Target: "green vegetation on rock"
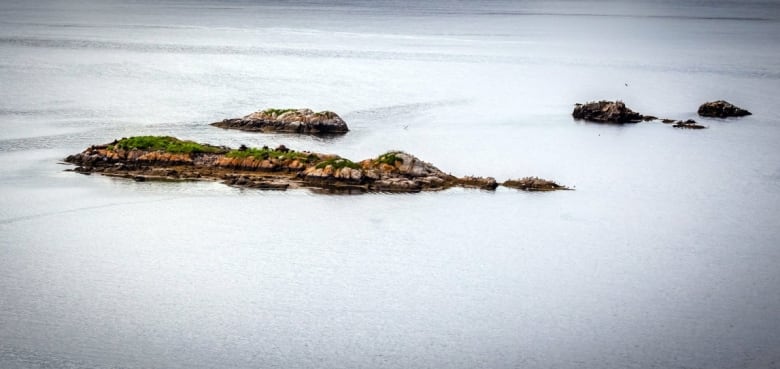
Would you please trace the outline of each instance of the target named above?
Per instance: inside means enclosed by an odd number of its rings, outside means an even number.
[[[278,116],[285,113],[293,111],[297,111],[299,109],[290,108],[282,109],[278,109],[271,108],[263,110],[263,113],[270,115],[275,114]]]
[[[136,137],[123,138],[115,143],[108,146],[109,150],[119,149],[126,150],[131,150],[135,149],[147,151],[161,151],[178,154],[201,153],[220,153],[225,152],[225,149],[220,147],[202,144],[197,143],[193,141],[183,140],[168,136],[134,136]]]
[[[374,161],[377,164],[387,164],[393,166],[395,166],[395,162],[399,162],[403,163],[403,159],[397,156],[398,152],[388,152],[376,158]]]
[[[337,115],[333,112],[329,111],[311,112],[309,109],[304,109],[286,108],[282,109],[268,108],[261,112],[267,115],[276,115],[277,117],[285,113],[302,111],[305,115],[310,113],[316,116],[325,117],[323,118],[329,119],[333,118]]]
[[[347,167],[354,169],[359,169],[361,168],[359,164],[355,163],[348,159],[342,158],[335,158],[320,162],[316,166],[317,169],[323,169],[330,165],[335,169],[339,169]]]
[[[285,151],[274,150],[267,147],[262,148],[249,148],[242,150],[232,150],[226,153],[226,156],[232,158],[243,158],[252,157],[259,160],[263,160],[271,158],[274,158],[282,160],[298,160],[308,162],[312,162],[320,159],[316,154],[297,152],[291,150]]]

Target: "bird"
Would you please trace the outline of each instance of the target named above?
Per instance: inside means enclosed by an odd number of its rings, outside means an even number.
[[[408,125],[404,125],[403,127],[405,130],[408,129]]]
[[[625,86],[628,87],[628,83],[624,83]]]

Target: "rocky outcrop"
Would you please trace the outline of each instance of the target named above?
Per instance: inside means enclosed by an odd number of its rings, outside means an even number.
[[[503,186],[527,191],[544,191],[567,190],[571,190],[568,188],[552,181],[543,179],[536,177],[526,177],[521,179],[507,180],[502,184]]]
[[[732,104],[722,100],[717,100],[719,101],[707,102],[701,105],[698,109],[698,113],[700,116],[707,117],[723,118],[730,117],[740,117],[750,115],[753,113],[738,107]]]
[[[460,185],[459,179],[442,171],[431,164],[421,160],[410,154],[399,151],[392,151],[373,159],[367,159],[357,163],[341,158],[328,160],[306,169],[302,174],[305,183],[316,186],[334,188],[363,188],[368,191],[397,192],[416,192],[428,190],[438,190]]]
[[[704,129],[708,127],[698,124],[695,120],[689,119],[685,121],[678,121],[672,126],[676,128],[689,129]]]
[[[485,190],[495,190],[498,186],[498,182],[492,177],[483,177],[471,176],[467,176],[458,179],[458,183],[462,186],[468,188],[475,188]]]
[[[589,102],[585,104],[576,104],[572,114],[575,119],[580,119],[594,122],[605,123],[637,123],[644,120],[644,116],[630,109],[621,101],[600,101],[596,102]]]
[[[441,190],[457,186],[493,190],[499,185],[493,177],[455,177],[412,155],[401,151],[392,151],[371,159],[355,162],[337,155],[295,151],[283,146],[272,149],[267,147],[249,148],[243,146],[238,149],[199,144],[170,137],[145,136],[142,140],[137,138],[122,139],[109,144],[92,146],[80,153],[66,157],[65,161],[77,166],[73,171],[85,174],[95,173],[132,179],[137,181],[156,180],[216,180],[234,186],[253,188],[280,190],[303,187],[333,191],[386,192],[415,192]],[[165,150],[186,150],[186,152],[170,152]]]
[[[314,112],[309,109],[269,109],[253,113],[241,118],[227,119],[210,124],[221,128],[260,132],[276,132],[310,134],[342,134],[350,131],[342,118],[335,113],[330,111]]]
[[[575,119],[580,119],[602,123],[637,123],[643,121],[647,122],[659,120],[657,116],[639,114],[626,107],[624,103],[620,101],[599,101],[582,104],[576,104],[572,115]],[[708,127],[697,124],[695,121],[689,119],[685,121],[670,119],[659,119],[665,124],[676,123],[672,126],[676,128],[693,129],[703,129]]]

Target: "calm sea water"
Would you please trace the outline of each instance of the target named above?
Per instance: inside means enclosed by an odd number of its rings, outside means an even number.
[[[780,4],[770,1],[662,1],[365,2],[141,1],[125,2],[1,2],[0,7],[0,368],[780,368],[780,177]],[[277,145],[367,159],[393,148],[408,151],[456,175],[489,175],[501,180],[534,174],[576,187],[576,191],[536,194],[503,189],[493,192],[460,189],[412,195],[327,196],[304,191],[270,192],[236,189],[216,183],[143,183],[63,172],[62,158],[90,145],[139,134],[163,134],[217,144]],[[305,107],[334,110],[349,122],[351,133],[333,139],[224,131],[206,124],[267,107]],[[620,98],[638,112],[679,119],[694,118],[710,128],[684,132],[659,123],[613,126],[574,122],[569,116],[574,102]],[[724,98],[755,113],[748,118],[719,121],[696,117],[699,103]]]

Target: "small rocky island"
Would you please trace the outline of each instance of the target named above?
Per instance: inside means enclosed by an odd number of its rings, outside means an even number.
[[[560,185],[556,182],[535,177],[524,177],[524,178],[505,181],[502,185],[508,187],[528,191],[544,191],[567,190],[571,190],[570,188]]]
[[[609,101],[603,100],[601,101],[575,104],[572,115],[575,119],[601,123],[614,123],[618,124],[629,123],[637,123],[643,121],[654,121],[660,119],[654,116],[643,115],[630,109],[621,101]],[[707,102],[701,105],[698,109],[698,115],[705,117],[713,117],[717,118],[736,117],[751,115],[752,114],[748,111],[722,100],[711,102]],[[672,127],[686,129],[703,129],[708,127],[699,124],[695,121],[691,119],[683,120],[665,119],[661,119],[662,123],[669,124],[674,123]]]
[[[643,115],[630,109],[621,101],[607,101],[603,100],[596,102],[589,102],[584,104],[576,103],[572,115],[575,119],[601,123],[613,123],[617,124],[630,123],[638,123],[644,121],[655,121],[660,119],[650,115]],[[701,125],[691,119],[686,120],[662,119],[660,120],[666,124],[674,123],[672,127],[687,129],[703,129],[707,127]]]
[[[701,105],[698,109],[698,115],[705,117],[724,118],[731,117],[740,117],[745,116],[753,114],[747,110],[743,109],[723,100],[717,100],[719,101],[707,102]]]
[[[315,112],[309,109],[265,109],[240,118],[225,119],[210,125],[222,128],[258,132],[275,132],[309,134],[343,134],[349,131],[347,125],[342,118],[335,113],[330,111]]]
[[[458,177],[448,174],[408,153],[397,151],[388,152],[377,157],[355,162],[337,155],[295,151],[282,146],[272,149],[267,147],[253,148],[242,146],[237,149],[198,143],[165,136],[137,136],[114,141],[108,144],[92,146],[78,154],[68,156],[65,161],[78,166],[73,171],[86,174],[97,173],[109,176],[129,178],[137,181],[156,180],[214,180],[235,186],[265,189],[309,188],[348,192],[413,192],[441,190],[453,187],[462,187],[494,190],[499,185],[493,177]]]
[[[637,123],[642,121],[655,119],[655,117],[646,118],[642,115],[630,109],[621,101],[607,101],[604,100],[596,102],[590,102],[583,104],[577,103],[571,115],[576,119],[602,123]]]

